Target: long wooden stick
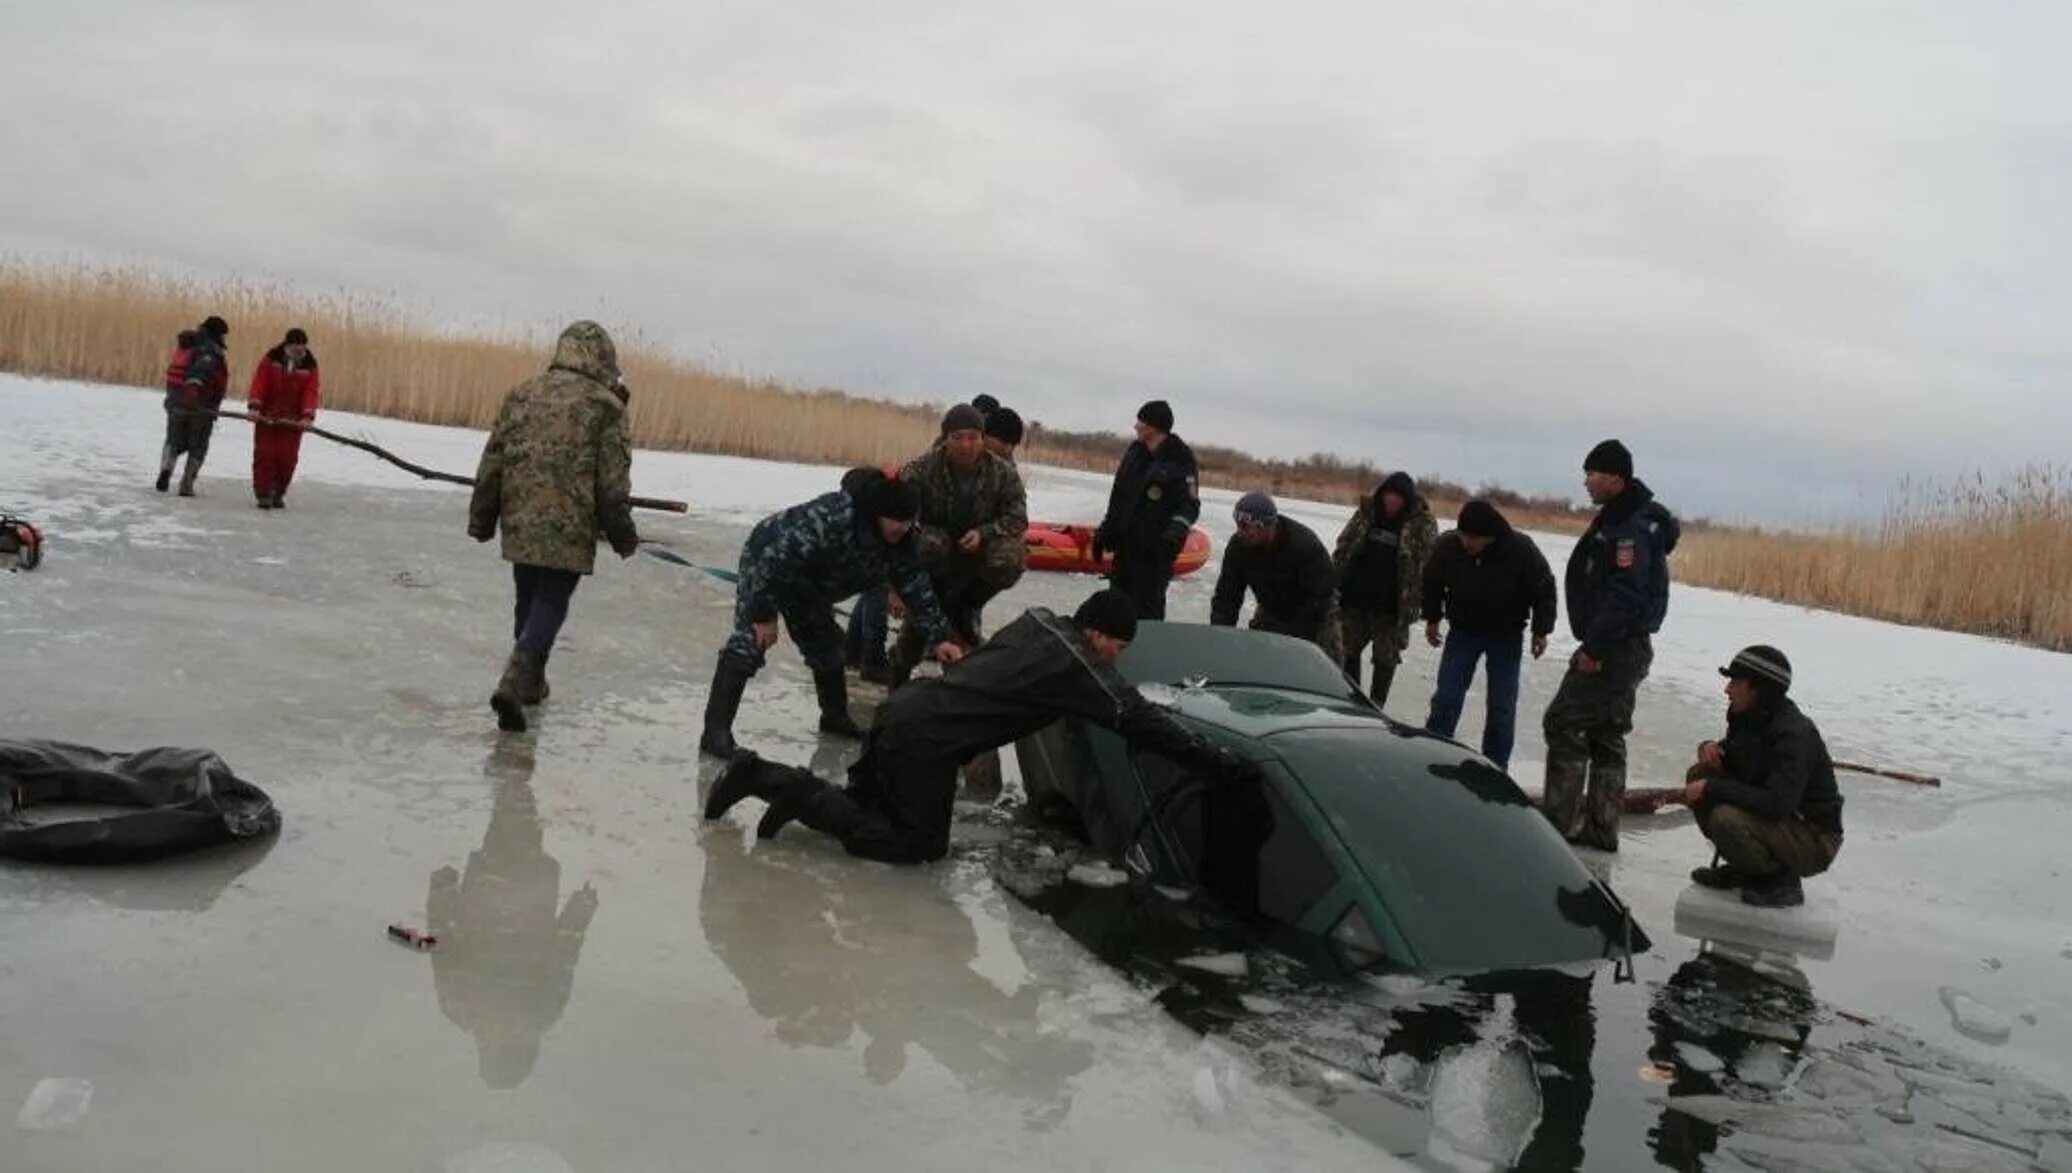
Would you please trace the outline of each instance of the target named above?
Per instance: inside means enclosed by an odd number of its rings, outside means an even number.
[[[310,423],[266,420],[244,412],[219,409],[212,411],[196,410],[186,413],[243,420],[257,425],[291,427],[369,453],[421,478],[470,487],[475,483],[473,478],[432,469],[405,459],[373,443],[327,430]],[[680,501],[635,496],[628,499],[630,507],[679,513],[688,512],[688,503]]]
[[[1842,761],[1832,761],[1833,767],[1838,770],[1881,777],[1924,786],[1939,787],[1943,784],[1939,777],[1927,774],[1883,768]]]

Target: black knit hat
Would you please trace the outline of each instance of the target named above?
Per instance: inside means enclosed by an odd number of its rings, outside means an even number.
[[[911,520],[918,514],[919,496],[914,487],[907,482],[880,474],[862,477],[853,498],[864,516],[875,519]]]
[[[984,430],[986,436],[998,439],[1010,445],[1022,444],[1025,432],[1024,421],[1013,408],[999,407],[987,415]]]
[[[1788,691],[1792,681],[1792,669],[1788,658],[1778,649],[1765,645],[1752,645],[1737,653],[1729,665],[1719,669],[1721,676],[1733,679],[1743,679],[1776,687],[1780,691]]]
[[[284,345],[307,345],[309,340],[305,331],[301,328],[295,327],[288,330],[284,337]]]
[[[1095,631],[1125,642],[1133,640],[1137,632],[1138,622],[1135,602],[1125,593],[1110,587],[1088,597],[1076,611],[1073,620],[1079,627]]]
[[[1467,536],[1494,538],[1502,536],[1510,530],[1508,522],[1493,505],[1483,499],[1474,499],[1467,502],[1460,511],[1457,526],[1460,533]]]
[[[985,417],[979,409],[969,404],[959,404],[950,408],[943,417],[941,423],[941,434],[947,435],[953,432],[968,430],[975,431],[982,431],[985,423]]]
[[[214,314],[204,319],[200,326],[200,331],[213,336],[219,340],[229,333],[228,323],[221,317]]]
[[[1161,432],[1171,432],[1174,425],[1174,415],[1169,405],[1164,400],[1153,400],[1144,404],[1137,414],[1137,419]]]
[[[1633,458],[1629,450],[1617,439],[1608,439],[1595,446],[1586,457],[1583,467],[1586,472],[1599,472],[1630,479],[1634,476]]]
[[[983,414],[989,416],[1000,408],[1000,403],[997,398],[989,394],[982,393],[974,397],[971,401],[971,406],[975,407]]]

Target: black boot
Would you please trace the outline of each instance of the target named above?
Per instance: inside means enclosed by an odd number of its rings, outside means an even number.
[[[551,691],[544,674],[548,657],[543,655],[529,665],[529,673],[524,683],[520,698],[523,705],[536,706],[547,700]]]
[[[861,737],[861,731],[854,723],[848,710],[846,676],[842,669],[815,670],[814,681],[821,712],[819,726],[820,732],[848,737]]]
[[[1748,887],[1755,879],[1728,864],[1715,864],[1694,869],[1689,875],[1692,882],[1703,887],[1719,890],[1727,890]]]
[[[172,474],[171,465],[162,467],[155,482],[156,491],[164,493],[169,490]]]
[[[863,682],[881,685],[889,685],[892,678],[890,662],[881,648],[874,654],[866,650],[858,675]]]
[[[776,791],[764,782],[763,761],[752,751],[739,751],[715,778],[709,791],[704,811],[705,820],[720,819],[743,798],[754,797],[771,802]]]
[[[719,659],[708,700],[700,744],[701,751],[722,758],[732,758],[739,752],[731,731],[746,686],[752,674],[736,661],[722,654]]]
[[[1377,707],[1385,707],[1397,666],[1377,664],[1374,669],[1374,674],[1370,689],[1370,695]]]
[[[528,727],[523,710],[522,695],[532,670],[530,653],[515,648],[507,662],[503,675],[490,699],[490,705],[498,719],[499,728],[506,732],[525,732]]]
[[[271,508],[278,510],[285,508],[284,497],[284,490],[278,490],[272,494],[271,501]]]
[[[1355,689],[1359,689],[1362,665],[1360,656],[1347,657],[1342,662],[1342,669],[1353,685]]]
[[[194,497],[196,493],[195,486],[201,463],[190,451],[185,460],[178,489],[178,495],[184,497]]]
[[[1800,878],[1788,872],[1781,872],[1752,882],[1742,890],[1741,899],[1745,904],[1763,908],[1788,908],[1804,905],[1805,899]]]

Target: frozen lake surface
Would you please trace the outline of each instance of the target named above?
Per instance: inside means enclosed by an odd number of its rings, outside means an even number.
[[[1841,928],[1828,956],[1778,941],[1759,954],[1677,932],[1684,873],[1707,856],[1687,817],[1638,819],[1604,869],[1656,941],[1626,985],[1606,971],[1554,988],[1486,994],[1395,979],[1329,995],[1274,963],[1179,965],[1232,952],[1215,939],[1115,944],[1143,901],[1127,889],[1036,883],[1032,909],[995,879],[1037,849],[995,819],[973,818],[952,861],[910,871],[855,863],[808,834],[754,846],[752,804],[712,829],[697,821],[696,721],[732,599],[698,575],[646,559],[606,562],[578,594],[536,733],[500,740],[484,703],[508,643],[508,569],[463,534],[465,496],[313,438],[285,513],[251,508],[248,430],[225,422],[195,501],[150,491],[162,419],[153,394],[0,377],[0,506],[32,517],[50,536],[42,569],[0,578],[10,735],[213,747],[281,804],[286,830],[270,847],[128,870],[0,869],[0,1066],[2,1169],[383,1169],[972,1168],[1374,1168],[1394,1153],[1442,1166],[1822,1168],[1855,1135],[1898,1168],[2047,1166],[2062,1102],[2029,1085],[2072,1086],[2072,930],[2061,860],[2072,829],[2072,657],[1680,587],[1637,718],[1631,784],[1667,784],[1722,719],[1716,665],[1751,641],[1781,645],[1798,665],[1798,697],[1841,756],[1941,774],[1940,791],[1846,777],[1848,842],[1826,884]],[[635,490],[693,502],[691,515],[640,520],[695,561],[727,566],[755,518],[833,486],[841,470],[642,451]],[[811,683],[788,644],[752,687],[737,730],[746,745],[831,772],[851,746],[811,737]],[[323,422],[437,467],[472,472],[480,434],[330,414]],[[1105,500],[1105,477],[1030,468],[1031,516],[1091,521]],[[1558,678],[1565,640],[1526,673],[1516,774],[1537,788],[1538,716]],[[1418,644],[1399,676],[1391,712],[1421,719],[1437,654]],[[1075,604],[1092,580],[1035,574],[993,607]],[[1175,586],[1174,618],[1204,620],[1214,567]],[[392,922],[432,926],[442,946],[414,954],[382,938]],[[1330,540],[1347,510],[1286,502]],[[1209,493],[1203,523],[1226,539],[1233,493]],[[1675,477],[1642,470],[1673,507]],[[1461,734],[1479,736],[1478,689]]]

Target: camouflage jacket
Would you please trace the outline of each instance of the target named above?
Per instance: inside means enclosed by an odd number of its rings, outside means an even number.
[[[1401,624],[1408,626],[1421,614],[1423,572],[1437,535],[1437,527],[1428,503],[1420,496],[1411,498],[1397,544],[1397,600],[1394,612]],[[1363,498],[1338,538],[1332,559],[1335,576],[1341,589],[1355,556],[1368,541],[1378,508],[1375,493]],[[1334,591],[1334,612],[1343,604]]]
[[[872,520],[859,514],[848,492],[832,492],[766,517],[753,528],[741,552],[739,592],[752,621],[766,622],[793,608],[825,606],[890,582],[931,645],[947,640],[951,632],[917,556],[914,534],[894,545],[884,541]]]
[[[502,524],[502,557],[511,562],[589,574],[594,569],[595,546],[601,534],[617,548],[628,549],[638,541],[630,510],[630,448],[624,419],[625,405],[612,388],[619,375],[613,341],[596,323],[578,322],[562,333],[549,370],[509,391],[482,455],[470,507],[469,534],[487,541]]]
[[[962,479],[952,471],[946,449],[940,443],[924,455],[906,464],[898,476],[915,488],[921,500],[916,525],[920,546],[952,550],[964,533],[977,528],[985,542],[1024,542],[1028,526],[1025,490],[1015,465],[990,453],[982,453],[973,471]]]

